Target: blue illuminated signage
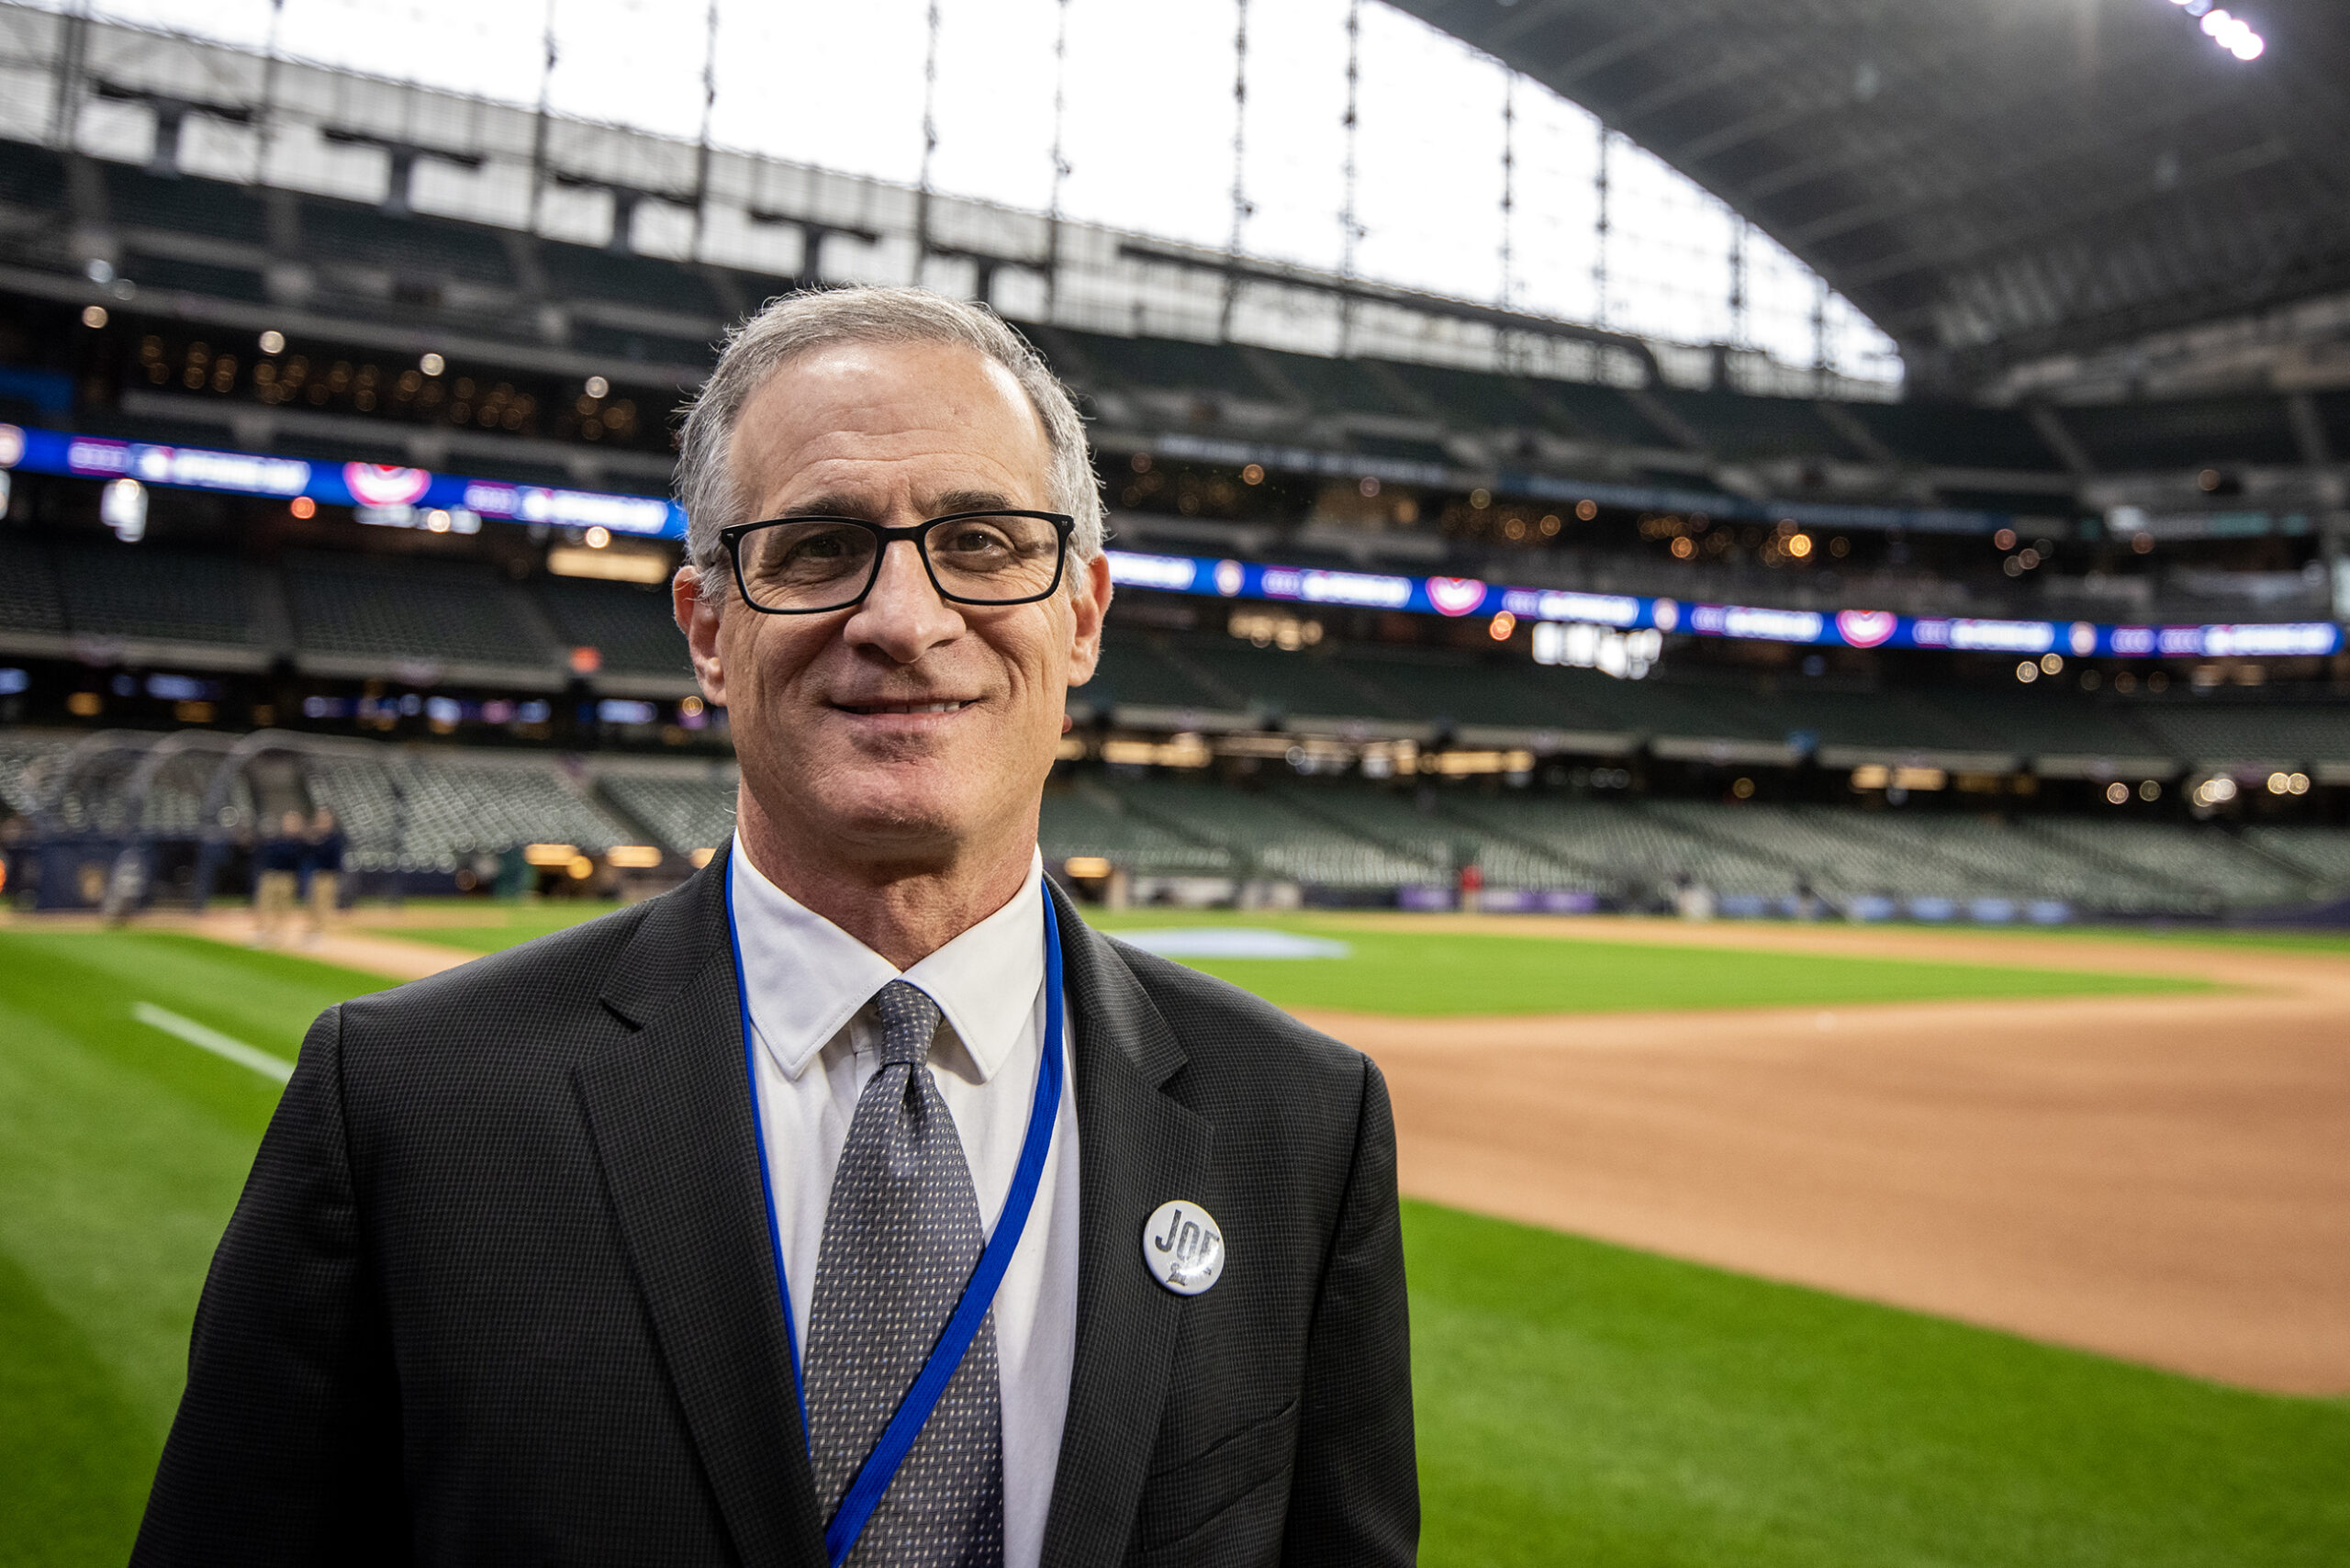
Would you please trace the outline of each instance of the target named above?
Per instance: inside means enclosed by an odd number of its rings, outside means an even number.
[[[1109,550],[1113,582],[1128,588],[1197,596],[1379,609],[1455,618],[1507,613],[1521,621],[1572,622],[1807,645],[1936,649],[2012,655],[2151,658],[2326,656],[2342,649],[2342,629],[2333,622],[2147,625],[1905,615],[1860,608],[1829,612],[1493,585],[1472,577],[1414,577]],[[355,463],[341,464],[116,440],[0,424],[0,467],[106,480],[132,477],[144,483],[364,508],[460,510],[496,521],[586,528],[645,538],[683,539],[684,510],[667,498],[565,489],[431,473],[423,469]]]

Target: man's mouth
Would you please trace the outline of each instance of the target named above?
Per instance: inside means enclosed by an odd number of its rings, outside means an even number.
[[[971,705],[977,700],[936,700],[866,703],[839,703],[834,704],[843,711],[862,716],[901,715],[927,715],[953,713]]]

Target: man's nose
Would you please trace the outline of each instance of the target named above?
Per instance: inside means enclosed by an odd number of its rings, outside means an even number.
[[[958,635],[965,629],[961,615],[940,597],[912,540],[899,540],[886,546],[874,585],[845,627],[844,634],[851,644],[873,646],[901,665],[916,662],[926,651]]]

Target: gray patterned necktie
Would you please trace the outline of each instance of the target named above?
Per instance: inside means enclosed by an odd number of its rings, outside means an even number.
[[[935,1345],[985,1245],[973,1182],[957,1127],[928,1070],[926,1058],[942,1014],[933,999],[904,980],[892,980],[874,999],[884,1029],[880,1065],[860,1096],[832,1187],[815,1277],[804,1361],[805,1389],[817,1494],[829,1518]],[[999,1373],[990,1311],[847,1561],[863,1568],[1001,1568],[1003,1511]]]

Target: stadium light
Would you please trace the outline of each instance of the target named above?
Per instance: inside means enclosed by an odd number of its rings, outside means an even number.
[[[2199,19],[2201,30],[2241,62],[2248,62],[2260,57],[2266,50],[2266,39],[2246,22],[2222,7],[2213,6],[2210,0],[2170,0],[2173,4]]]
[[[101,491],[100,510],[101,521],[125,543],[134,543],[143,538],[147,521],[148,503],[145,487],[136,479],[125,477],[108,482]]]

